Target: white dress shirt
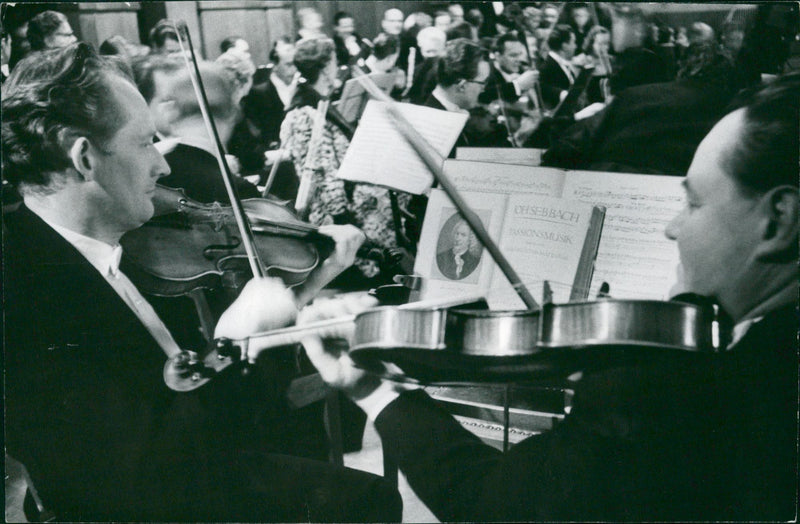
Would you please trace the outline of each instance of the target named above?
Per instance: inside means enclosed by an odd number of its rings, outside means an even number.
[[[103,242],[52,223],[40,216],[44,221],[80,252],[103,277],[128,306],[151,334],[169,358],[181,351],[179,346],[152,307],[140,293],[129,279],[119,269],[122,252],[121,245],[112,246]]]

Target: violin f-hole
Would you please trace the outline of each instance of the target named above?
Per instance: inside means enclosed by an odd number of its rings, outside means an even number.
[[[236,249],[240,246],[241,242],[237,237],[230,237],[231,243],[229,244],[212,244],[203,249],[203,257],[210,261],[217,259],[220,256],[222,256]]]

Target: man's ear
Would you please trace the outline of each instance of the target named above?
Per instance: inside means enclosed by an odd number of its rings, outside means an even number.
[[[786,185],[773,188],[764,195],[761,202],[764,226],[761,232],[760,243],[755,252],[757,259],[766,262],[780,263],[797,262],[799,250],[798,241],[798,234],[800,230],[800,218],[798,214],[800,210],[800,194],[797,187]]]
[[[70,157],[74,168],[83,180],[87,181],[93,179],[93,173],[95,165],[95,160],[91,145],[87,138],[83,137],[78,137],[74,142],[70,150]]]

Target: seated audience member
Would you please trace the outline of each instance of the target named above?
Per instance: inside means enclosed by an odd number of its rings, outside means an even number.
[[[735,92],[732,82],[731,67],[720,53],[712,50],[712,54],[701,54],[696,62],[697,68],[685,69],[677,81],[638,86],[626,89],[614,95],[613,101],[603,110],[563,131],[543,157],[542,165],[574,169],[622,172],[663,174],[679,176],[685,175],[695,149],[703,137],[724,114],[726,106]]]
[[[346,65],[358,62],[363,59],[369,54],[371,47],[371,43],[367,40],[361,37],[355,30],[355,22],[351,14],[341,11],[334,15],[333,38],[336,48],[337,62],[341,65]]]
[[[517,443],[506,454],[484,443],[420,390],[386,381],[358,370],[347,352],[327,353],[318,339],[305,340],[306,351],[327,382],[348,392],[374,422],[387,455],[396,461],[417,495],[443,521],[788,521],[797,516],[798,308],[798,230],[800,226],[800,196],[798,192],[798,145],[800,81],[796,75],[765,87],[722,119],[699,144],[685,181],[687,206],[666,228],[666,236],[676,241],[681,260],[682,289],[716,300],[735,326],[725,351],[714,353],[667,353],[586,372],[576,385],[571,410],[555,428]]]
[[[148,37],[148,43],[151,49],[151,53],[156,54],[166,54],[179,53],[181,49],[174,21],[167,19],[161,19],[151,30]]]
[[[523,70],[523,65],[528,62],[526,45],[519,41],[517,35],[513,33],[507,33],[498,37],[493,48],[494,57],[486,87],[479,97],[480,103],[487,103],[499,99],[512,103],[518,101],[521,96],[534,87],[539,77],[539,73],[534,69]]]
[[[554,27],[550,32],[547,42],[549,51],[547,57],[541,67],[539,77],[541,84],[543,102],[547,109],[553,109],[565,98],[570,87],[574,84],[579,72],[571,63],[577,48],[575,35],[570,27],[562,24]]]
[[[560,9],[556,5],[552,4],[545,4],[542,9],[542,21],[551,29],[555,27],[559,23],[559,19],[561,14]]]
[[[309,177],[312,182],[308,205],[308,220],[313,224],[352,224],[362,229],[370,242],[381,248],[397,248],[389,190],[372,185],[347,183],[335,175],[349,145],[353,130],[333,106],[329,107],[320,141],[313,151],[309,149],[311,135],[317,116],[317,103],[338,87],[337,68],[334,44],[330,38],[318,38],[298,41],[295,56],[295,65],[302,76],[281,128],[281,148],[291,156],[299,178]],[[369,289],[376,283],[390,282],[393,275],[381,270],[381,260],[358,258],[355,264],[360,271],[343,275],[341,285],[351,288]],[[398,200],[404,205],[408,196],[400,195]]]
[[[322,37],[328,36],[323,32],[324,22],[323,18],[319,11],[311,7],[307,7],[298,10],[297,12],[298,28],[298,39],[304,39]]]
[[[69,22],[64,14],[56,11],[45,11],[35,16],[28,22],[27,37],[31,51],[38,51],[49,49],[65,47],[77,41]]]
[[[165,158],[170,167],[170,173],[160,179],[159,184],[183,189],[187,196],[195,200],[207,203],[213,202],[230,203],[220,170],[213,141],[209,134],[187,70],[183,68],[166,85],[164,101],[174,116],[170,124],[172,135],[180,141],[173,149],[165,153]],[[213,118],[222,143],[227,144],[241,113],[234,99],[234,87],[220,65],[201,61],[200,69],[209,103],[209,110]],[[254,185],[235,175],[234,179],[240,198],[258,198],[261,194]]]
[[[179,393],[168,388],[162,375],[166,358],[180,348],[128,276],[129,264],[119,245],[120,236],[151,219],[154,184],[170,169],[151,141],[155,129],[145,103],[130,80],[109,59],[98,57],[86,43],[45,52],[20,62],[4,88],[2,100],[2,171],[24,196],[24,206],[4,217],[3,252],[5,407],[5,450],[25,465],[43,505],[62,521],[399,521],[401,514],[399,494],[379,477],[304,459],[262,453],[257,435],[242,431],[247,404],[259,396],[242,387],[244,379],[235,367],[199,390]],[[298,307],[308,302],[333,276],[350,263],[363,236],[351,227],[325,230],[337,239],[337,251],[299,289],[287,290],[278,279],[254,278],[217,323],[217,336],[240,338],[292,323]]]

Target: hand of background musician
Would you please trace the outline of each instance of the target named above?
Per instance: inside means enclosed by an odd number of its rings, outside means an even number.
[[[531,89],[533,89],[539,78],[539,72],[536,70],[528,70],[521,74],[514,82],[520,90],[520,93],[524,93]]]
[[[345,345],[332,343],[324,344],[318,336],[308,336],[301,341],[310,360],[320,373],[321,378],[332,387],[339,389],[355,400],[363,398],[375,391],[381,385],[381,379],[369,374],[354,365]],[[298,325],[306,323],[358,313],[377,304],[375,299],[367,295],[353,295],[344,297],[319,300],[303,309],[298,318]]]
[[[215,329],[214,338],[227,338],[235,340],[243,339],[255,334],[261,333],[293,324],[298,314],[295,294],[285,286],[281,279],[269,277],[251,279],[245,286],[238,297],[221,316]]]
[[[355,262],[356,254],[366,238],[361,230],[351,225],[323,225],[318,228],[318,233],[331,237],[335,242],[335,249],[311,274],[303,284],[294,289],[296,302],[300,308],[311,301],[323,287]]]

